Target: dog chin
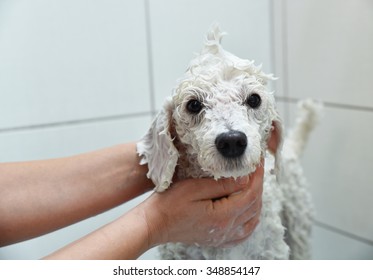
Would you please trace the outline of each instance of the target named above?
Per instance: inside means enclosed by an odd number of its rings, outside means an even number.
[[[215,179],[225,178],[229,178],[234,177],[232,178],[237,179],[239,177],[246,176],[254,172],[258,163],[248,164],[238,160],[227,160],[223,166],[211,166],[204,168],[202,168],[204,172],[208,173],[212,177]]]

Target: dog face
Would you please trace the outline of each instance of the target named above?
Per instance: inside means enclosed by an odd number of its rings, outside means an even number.
[[[220,41],[223,34],[216,27],[208,33],[205,46],[200,55],[193,60],[185,74],[180,80],[171,98],[166,101],[163,110],[159,113],[145,137],[138,144],[138,151],[142,158],[141,163],[147,163],[149,168],[148,175],[156,185],[156,190],[162,191],[169,186],[182,149],[183,156],[201,170],[201,174],[215,178],[244,176],[254,171],[264,155],[267,148],[278,156],[281,143],[281,122],[275,107],[275,101],[272,93],[268,92],[266,88],[267,81],[273,77],[265,74],[250,61],[241,59],[222,49]]]

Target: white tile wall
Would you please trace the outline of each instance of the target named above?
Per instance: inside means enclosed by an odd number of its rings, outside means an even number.
[[[59,157],[82,153],[125,142],[134,141],[138,140],[145,132],[151,121],[151,117],[146,115],[142,117],[132,117],[115,120],[105,121],[97,121],[93,123],[84,123],[77,125],[69,125],[30,130],[5,133],[0,134],[0,157],[2,162],[12,161],[32,160]]]
[[[325,229],[325,227],[320,227],[316,225],[313,230],[312,247],[312,255],[314,259],[323,260],[373,260],[373,254],[372,245],[370,245],[340,233],[332,230]]]
[[[373,11],[372,2],[366,0],[350,1],[304,1],[289,0],[274,3],[275,64],[276,74],[282,77],[279,89],[283,96],[282,102],[287,124],[293,124],[295,115],[294,101],[305,98],[321,99],[325,104],[324,117],[311,138],[303,160],[305,172],[308,178],[316,207],[317,221],[313,243],[314,259],[358,259],[373,258],[373,225],[371,217],[373,213],[372,194],[373,176],[372,172],[373,152],[370,145],[373,134],[369,127],[373,117],[373,97],[371,87],[370,76],[373,71],[373,58],[371,50],[373,46]]]
[[[372,199],[373,195],[371,165],[373,161],[373,153],[370,140],[373,136],[373,131],[364,129],[357,124],[363,120],[369,123],[373,121],[373,113],[332,108],[325,107],[324,116],[319,125],[311,136],[309,143],[303,158],[305,173],[308,179],[313,197],[316,206],[317,220],[367,239],[372,239],[373,233],[373,223],[367,220],[367,214],[373,213]],[[291,106],[291,119],[295,119],[296,106]]]
[[[306,1],[288,0],[287,10],[288,64],[290,82],[289,87],[289,95],[303,98],[310,97],[317,98],[330,102],[352,105],[373,107],[373,95],[372,87],[366,85],[371,84],[371,75],[373,71],[373,3],[369,0],[349,0],[341,2],[337,0],[317,1]]]
[[[0,10],[0,128],[30,125],[96,117],[150,111],[147,47],[146,43],[144,5],[143,1],[132,0],[96,1],[83,0],[75,1],[71,0],[31,1],[21,0],[19,1],[5,1]]]

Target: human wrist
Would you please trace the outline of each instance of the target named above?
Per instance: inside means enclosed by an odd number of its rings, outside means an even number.
[[[153,200],[157,199],[153,196],[157,196],[159,194],[154,194],[142,203],[136,207],[140,214],[146,227],[148,238],[148,247],[151,248],[161,244],[168,243],[168,229],[167,224],[161,211],[157,211],[157,203]]]

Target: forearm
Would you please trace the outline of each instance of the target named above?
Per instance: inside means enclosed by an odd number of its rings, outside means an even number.
[[[110,224],[108,224],[92,233],[57,251],[46,257],[45,259],[81,259],[135,259],[155,245],[150,243],[149,235],[146,221],[139,210],[135,208]]]
[[[212,246],[235,245],[247,238],[252,232],[257,224],[260,214],[263,179],[263,168],[258,168],[255,172],[256,176],[240,178],[240,180],[226,179],[217,181],[212,179],[191,179],[177,182],[168,191],[161,193],[154,193],[141,203],[115,221],[50,255],[46,259],[135,259],[154,246],[168,242],[180,242],[188,244],[199,244],[203,246]]]
[[[139,165],[134,143],[120,145],[98,151],[71,157],[58,159],[20,163],[0,164],[0,245],[5,245],[40,235],[68,225],[102,212],[141,194],[151,188],[151,183],[146,177],[146,167]]]

